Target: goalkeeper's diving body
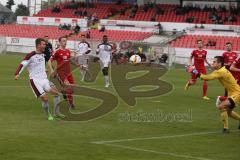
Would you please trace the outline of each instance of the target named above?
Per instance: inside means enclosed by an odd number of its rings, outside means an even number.
[[[204,75],[199,72],[194,68],[190,70],[189,71],[194,74],[199,78],[202,80],[208,81],[211,80],[218,79],[220,82],[228,92],[228,97],[220,99],[218,96],[217,103],[216,102],[217,107],[220,111],[221,118],[223,123],[223,133],[229,133],[228,121],[228,117],[230,117],[239,121],[240,121],[240,115],[232,110],[234,109],[234,108],[236,104],[240,103],[240,87],[230,72],[224,66],[224,60],[222,56],[216,56],[213,61],[212,63],[212,67],[214,70],[212,73]],[[238,128],[240,129],[240,124]]]

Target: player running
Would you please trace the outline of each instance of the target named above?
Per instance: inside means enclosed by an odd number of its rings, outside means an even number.
[[[228,97],[225,99],[219,99],[219,96],[216,104],[218,109],[220,110],[220,114],[224,125],[223,126],[223,133],[229,133],[228,118],[229,116],[234,119],[240,121],[240,115],[232,110],[234,109],[234,108],[237,103],[240,103],[240,87],[235,80],[232,74],[228,71],[224,65],[224,58],[221,56],[216,56],[213,61],[212,66],[212,68],[215,70],[211,73],[206,75],[202,74],[195,69],[189,69],[189,71],[198,77],[205,81],[214,80],[214,79],[218,79],[223,86],[224,86],[228,93]],[[239,124],[239,128],[240,130],[240,126]]]
[[[25,67],[27,67],[29,74],[30,84],[33,91],[33,92],[37,98],[40,97],[42,101],[42,106],[48,118],[48,120],[52,120],[54,119],[49,110],[49,108],[48,97],[47,92],[51,93],[54,97],[54,116],[63,118],[63,115],[60,114],[58,108],[58,104],[60,100],[57,89],[53,86],[50,86],[50,83],[47,77],[45,66],[44,49],[45,51],[46,44],[45,40],[41,38],[39,38],[35,40],[36,50],[26,55],[26,56],[18,67],[15,73],[15,80],[18,80],[21,74]]]
[[[197,40],[197,44],[198,48],[199,49],[193,50],[189,59],[189,64],[191,67],[194,63],[195,68],[196,66],[197,71],[203,74],[207,74],[206,69],[204,64],[207,63],[210,67],[210,63],[209,63],[206,58],[207,54],[207,51],[203,49],[203,41],[201,40]],[[190,86],[195,84],[197,80],[197,78],[195,74],[192,74],[192,78],[189,80],[188,81],[185,87],[185,91],[188,90],[188,89]],[[207,96],[207,87],[208,89],[207,83],[205,80],[203,83],[203,97],[201,97],[205,100],[209,100],[209,98]],[[194,62],[192,65],[192,60],[194,60]]]
[[[78,44],[75,57],[76,57],[77,62],[80,66],[81,81],[84,81],[85,76],[87,71],[88,71],[89,59],[89,55],[88,55],[91,51],[90,45],[85,39],[85,35],[83,34],[82,33],[80,43]]]
[[[75,83],[73,77],[71,73],[70,65],[71,63],[75,65],[75,64],[71,59],[71,52],[70,50],[66,48],[67,40],[67,38],[65,37],[60,37],[59,40],[60,48],[57,49],[53,54],[48,62],[48,65],[50,70],[50,74],[54,75],[55,73],[52,64],[53,60],[57,62],[57,67],[56,69],[57,75],[60,79],[63,84],[67,86],[69,86],[62,91],[64,95],[66,94],[66,97],[65,96],[63,97],[66,98],[67,98],[68,101],[71,108],[71,109],[75,109],[75,105],[73,103],[73,95],[72,97],[73,91],[71,87],[69,87]]]
[[[110,84],[109,83],[109,76],[108,74],[109,70],[109,66],[111,62],[112,52],[112,46],[108,43],[108,39],[107,35],[104,35],[103,38],[103,43],[99,44],[97,47],[97,52],[95,53],[99,54],[100,64],[100,66],[102,70],[102,72],[104,76],[105,88],[108,88]]]

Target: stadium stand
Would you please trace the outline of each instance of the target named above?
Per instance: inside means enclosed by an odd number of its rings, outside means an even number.
[[[121,9],[128,8],[129,6],[128,4],[124,4],[118,5],[114,3],[94,3],[91,5],[87,7],[85,3],[79,2],[65,2],[67,3],[57,5],[53,8],[42,10],[38,13],[32,16],[43,17],[53,17],[72,18],[82,18],[91,16],[96,15],[98,19],[108,18],[109,17],[114,15],[118,13]]]
[[[70,34],[73,31],[65,30],[61,30],[57,28],[59,27],[49,26],[43,26],[25,25],[19,25],[12,24],[8,24],[4,25],[0,25],[0,35],[8,37],[22,37],[33,38],[42,37],[48,34],[49,38],[57,38],[61,36]]]
[[[137,41],[141,41],[153,35],[151,34],[153,33],[147,32],[141,32],[129,31],[125,31],[109,30],[105,30],[105,32],[99,32],[98,30],[92,29],[91,31],[90,29],[91,39],[95,39],[98,40],[102,39],[103,35],[108,35],[109,40],[116,41],[130,40]]]
[[[205,48],[215,50],[224,50],[225,48],[225,43],[230,42],[232,42],[233,46],[233,50],[240,50],[240,39],[239,37],[223,36],[216,36],[200,35],[202,36],[196,35],[185,35],[181,37],[174,40],[169,43],[174,47],[183,48],[196,48],[196,42],[198,39],[202,39],[205,46]]]
[[[193,23],[214,24],[224,24],[239,25],[240,23],[240,16],[237,14],[239,13],[237,9],[233,8],[232,8],[230,12],[220,10],[220,9],[216,10],[212,10],[208,8],[200,9],[201,8],[187,7],[180,7],[179,5],[165,4],[159,4],[155,6],[149,6],[133,7],[127,11],[124,15],[117,15],[114,19],[122,20],[126,20],[147,21],[169,22],[184,22]]]
[[[120,4],[114,3],[110,0],[102,0],[97,3],[88,4],[81,2],[69,1],[60,4],[56,2],[55,7],[43,10],[32,16],[39,19],[36,22],[27,17],[22,17],[30,21],[22,24],[25,25],[8,24],[4,25],[0,25],[0,35],[8,37],[15,37],[30,38],[43,37],[44,35],[48,35],[50,39],[56,39],[61,36],[73,34],[75,32],[70,29],[59,29],[60,26],[65,25],[65,22],[59,19],[72,18],[66,25],[70,25],[74,26],[76,21],[81,28],[77,36],[73,35],[70,39],[74,40],[78,38],[82,33],[86,33],[85,29],[89,31],[90,40],[101,40],[103,35],[108,35],[110,41],[117,41],[119,42],[125,40],[146,42],[150,44],[170,43],[172,47],[189,49],[196,47],[195,41],[200,38],[204,41],[205,48],[216,50],[224,50],[224,44],[229,41],[233,43],[233,50],[240,50],[240,38],[236,36],[240,31],[239,24],[240,26],[240,10],[236,10],[236,8],[230,8],[230,11],[221,8],[217,9],[205,8],[202,9],[189,6],[185,7],[181,7],[177,4],[154,4],[148,3],[142,6],[138,6],[132,3],[125,3],[125,1]],[[189,23],[198,23],[207,24],[200,26],[214,28],[216,26],[225,26],[221,28],[221,32],[229,32],[227,31],[235,32],[236,37],[224,36],[213,34],[212,36],[204,35],[182,35],[186,33],[185,30],[196,29],[197,24],[185,24],[186,20]],[[98,20],[108,18],[106,24],[105,26],[100,23],[99,27],[103,26],[107,29],[103,32],[101,32],[97,29],[89,29],[92,28],[97,28],[97,26],[86,19],[80,19],[85,21],[86,26],[80,25],[84,23],[77,22],[76,18],[92,17],[96,16]],[[171,23],[162,23],[160,34],[157,35],[156,29],[157,25],[150,26],[150,21],[158,21],[153,24],[160,22],[173,22],[175,24],[171,25]],[[54,25],[59,23],[59,26],[45,26],[42,22],[44,18],[42,17],[52,17]],[[224,23],[224,25],[211,25],[216,23]],[[131,22],[129,21],[147,21],[149,22]],[[172,37],[164,32],[171,32]],[[177,27],[176,22],[183,23]],[[129,20],[127,21],[117,21],[114,20]],[[172,25],[177,28],[172,29]],[[177,30],[180,34],[175,34]],[[112,22],[108,19],[114,19]],[[28,24],[36,24],[34,25],[26,25]],[[232,24],[236,26],[229,26]],[[187,27],[191,25],[192,28]]]
[[[229,12],[224,8],[214,9],[210,8],[206,8],[206,7],[202,9],[194,7],[189,6],[185,7],[180,7],[179,5],[167,4],[160,4],[154,5],[150,4],[146,4],[143,6],[138,7],[133,5],[131,6],[125,3],[121,4],[111,3],[95,3],[91,6],[87,7],[85,3],[75,2],[74,3],[70,2],[65,2],[67,3],[57,5],[53,8],[43,10],[33,16],[44,17],[52,17],[75,18],[82,18],[91,16],[96,15],[100,19],[105,19],[115,15],[114,19],[123,20],[149,21],[168,22],[185,22],[192,23],[215,24],[223,24],[240,25],[240,18],[238,9],[232,7]]]
[[[11,37],[24,37],[33,38],[42,37],[46,35],[47,35],[52,39],[56,39],[60,37],[61,36],[68,35],[74,31],[66,30],[61,30],[57,28],[59,27],[49,26],[43,26],[23,25],[19,25],[9,24],[7,25],[0,25],[0,35]],[[104,35],[108,35],[110,40],[115,40],[119,41],[124,40],[142,40],[151,36],[152,34],[153,33],[145,32],[123,31],[106,30],[105,32],[100,32],[95,29],[91,29],[93,30],[90,30],[91,39],[95,39],[97,40],[102,39],[103,34]]]

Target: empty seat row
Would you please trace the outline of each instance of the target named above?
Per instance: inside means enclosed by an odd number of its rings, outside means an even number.
[[[219,50],[225,50],[225,45],[227,42],[231,42],[232,44],[233,50],[238,51],[240,50],[240,37],[224,36],[217,36],[193,35],[185,35],[170,42],[170,43],[173,47],[182,48],[195,48],[197,47],[196,43],[199,39],[203,40],[204,48],[208,49]],[[208,43],[210,42],[208,41],[214,41],[217,43],[213,46],[210,46]]]
[[[46,35],[48,35],[50,39],[57,39],[62,36],[68,35],[74,31],[66,30],[61,30],[57,28],[59,27],[49,26],[43,26],[25,25],[21,25],[9,24],[7,25],[0,25],[0,35],[4,36],[13,37],[33,38],[42,37]],[[152,34],[153,33],[145,32],[124,31],[107,30],[104,32],[99,32],[99,30],[93,29],[91,30],[90,31],[91,39],[94,39],[101,40],[103,35],[108,35],[110,40],[117,41],[129,40],[133,40],[140,41],[151,36]],[[78,37],[81,35],[80,33]]]

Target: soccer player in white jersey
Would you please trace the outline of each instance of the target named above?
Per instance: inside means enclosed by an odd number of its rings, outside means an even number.
[[[30,84],[33,92],[37,98],[41,98],[42,102],[42,106],[48,118],[48,120],[52,120],[54,119],[49,110],[49,108],[48,97],[47,92],[51,93],[54,97],[54,114],[56,117],[63,118],[64,115],[60,114],[58,108],[58,104],[60,100],[57,89],[53,86],[50,86],[50,83],[47,77],[45,66],[44,49],[45,51],[46,44],[45,40],[41,38],[39,38],[35,40],[36,50],[26,55],[26,56],[20,64],[17,69],[15,73],[15,80],[18,80],[22,71],[23,71],[25,67],[27,67],[29,74]]]
[[[81,80],[84,81],[84,76],[85,78],[86,73],[88,70],[89,59],[89,55],[88,55],[91,51],[90,44],[85,40],[85,36],[83,33],[81,36],[81,39],[77,47],[76,54],[76,58],[77,62],[80,66]]]
[[[109,77],[108,73],[110,62],[111,64],[112,52],[112,46],[108,43],[108,39],[107,35],[104,35],[103,38],[103,42],[97,46],[97,52],[96,52],[99,56],[100,62],[100,66],[102,70],[102,72],[104,76],[105,87],[108,88],[109,86]]]

